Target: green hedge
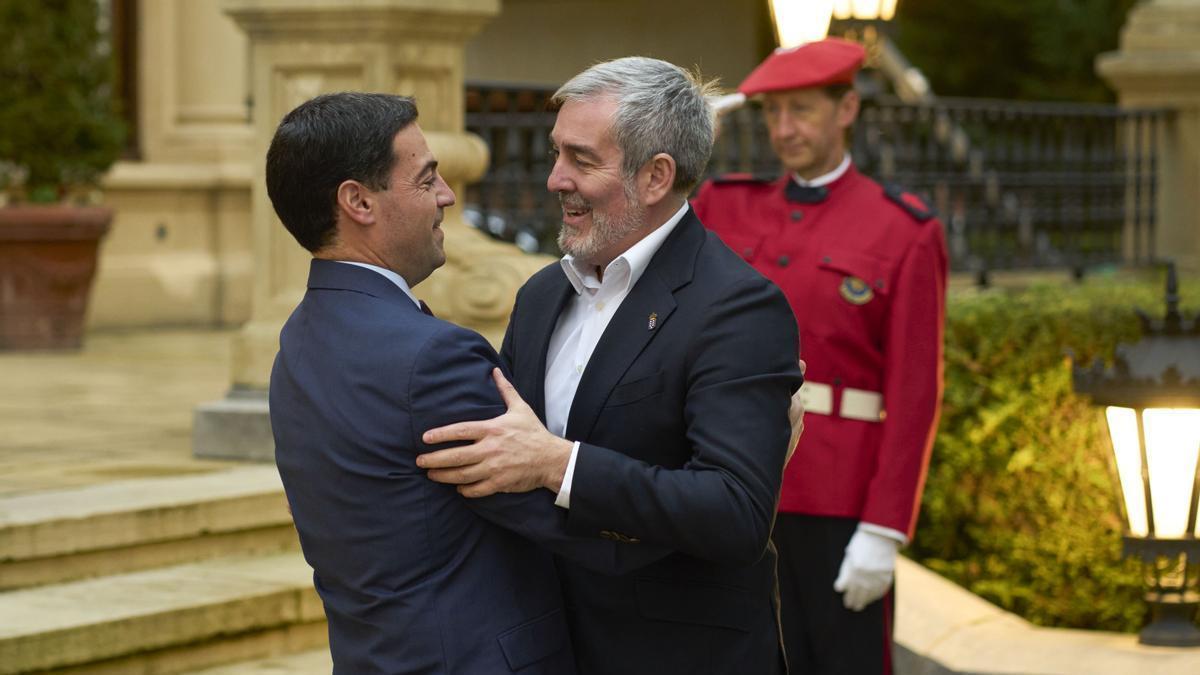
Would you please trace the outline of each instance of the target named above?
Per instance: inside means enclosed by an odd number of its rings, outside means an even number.
[[[946,334],[945,391],[942,418],[933,453],[916,536],[908,555],[991,602],[1041,625],[1124,631],[1140,629],[1144,619],[1141,574],[1135,561],[1121,561],[1121,531],[1117,493],[1101,411],[1073,393],[1065,349],[1071,349],[1084,363],[1097,356],[1110,360],[1116,343],[1134,340],[1141,332],[1132,310],[1138,306],[1159,317],[1164,312],[1162,277],[1152,280],[1101,280],[1016,291],[961,292],[950,296]],[[1200,284],[1183,283],[1184,302],[1194,312],[1200,297]]]
[[[114,65],[98,26],[98,3],[94,0],[44,0],[40,2],[0,0],[0,191],[11,191],[32,201],[53,202],[72,195],[74,191],[93,187],[121,153],[126,132],[124,121],[119,117],[113,89]],[[20,191],[7,183],[18,181],[15,174],[24,174]]]

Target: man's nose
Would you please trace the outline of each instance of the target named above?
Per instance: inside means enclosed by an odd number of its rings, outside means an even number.
[[[553,193],[571,192],[574,191],[574,187],[567,175],[567,171],[562,165],[561,159],[556,159],[547,180],[547,190]]]
[[[787,138],[791,136],[795,133],[796,129],[794,121],[791,115],[786,112],[779,112],[776,116],[773,125],[770,125],[770,131],[772,136],[778,138]]]
[[[440,187],[437,204],[441,207],[447,207],[456,204],[456,194],[439,174],[438,181]]]

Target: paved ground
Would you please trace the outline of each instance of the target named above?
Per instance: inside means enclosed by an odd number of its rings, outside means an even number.
[[[197,403],[222,398],[229,386],[231,331],[175,331],[89,334],[83,351],[68,353],[0,352],[0,497],[31,491],[81,486],[123,479],[210,471],[233,463],[191,458],[192,410]]]

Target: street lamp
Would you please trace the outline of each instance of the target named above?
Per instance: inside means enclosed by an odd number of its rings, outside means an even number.
[[[769,0],[769,7],[778,45],[782,49],[790,49],[806,43],[823,39],[827,35],[835,1],[831,0]]]
[[[894,17],[898,0],[836,0],[833,4],[833,17],[839,20],[852,19],[862,21],[889,21]]]
[[[828,33],[831,20],[869,23],[890,21],[894,17],[898,0],[769,0],[772,21],[780,48],[792,48],[804,43],[823,39]]]
[[[1124,555],[1141,557],[1150,587],[1145,597],[1152,610],[1152,622],[1139,633],[1141,644],[1166,646],[1200,646],[1200,632],[1193,622],[1200,601],[1200,529],[1197,520],[1200,485],[1200,320],[1184,318],[1179,311],[1178,283],[1173,265],[1167,266],[1167,312],[1162,320],[1153,320],[1139,311],[1144,335],[1137,344],[1118,346],[1114,367],[1107,371],[1098,360],[1091,368],[1074,369],[1075,391],[1087,395],[1104,407],[1125,514]]]

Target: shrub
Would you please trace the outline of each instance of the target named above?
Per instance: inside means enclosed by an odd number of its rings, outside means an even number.
[[[7,173],[22,176],[25,195],[33,201],[54,201],[67,195],[69,190],[93,185],[117,158],[123,146],[124,126],[116,111],[112,92],[113,64],[109,55],[102,51],[95,0],[46,0],[42,2],[0,0],[0,165],[7,165]]]
[[[1116,343],[1136,340],[1141,331],[1132,308],[1139,307],[1158,317],[1164,310],[1162,282],[1106,280],[1066,286],[1040,286],[1021,291],[968,292],[950,297],[946,332],[945,391],[942,417],[933,453],[917,534],[908,555],[984,598],[1039,625],[1135,632],[1144,622],[1142,575],[1137,561],[1122,561],[1118,494],[1102,411],[1073,393],[1067,348],[1084,364],[1097,357],[1111,361]],[[1195,284],[1184,284],[1183,297],[1194,310],[1200,295]]]

